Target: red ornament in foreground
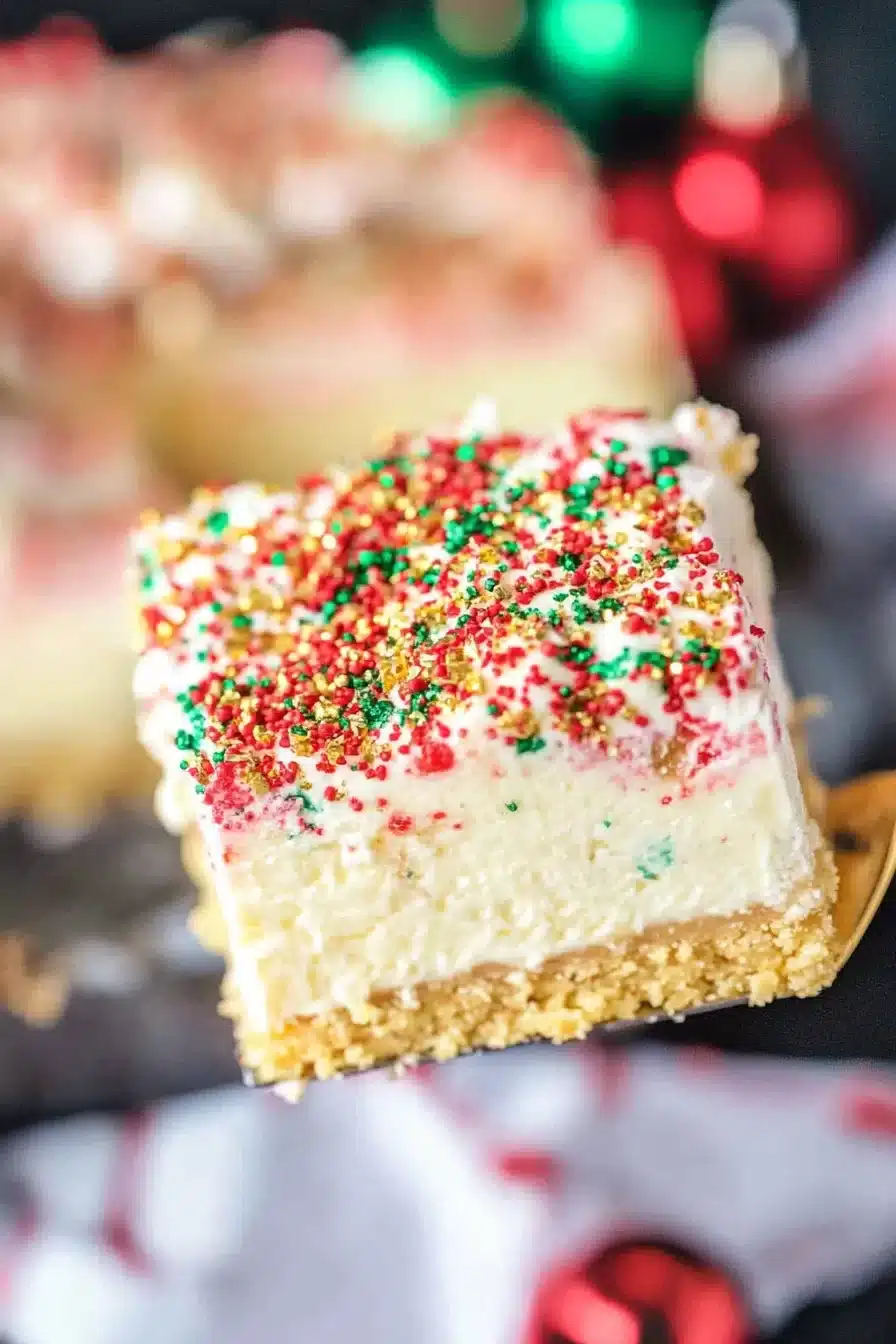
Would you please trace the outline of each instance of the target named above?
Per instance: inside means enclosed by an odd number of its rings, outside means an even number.
[[[522,1344],[747,1344],[748,1318],[739,1290],[722,1270],[678,1248],[653,1242],[626,1242],[596,1251],[583,1261],[564,1266],[544,1279],[536,1297]]]

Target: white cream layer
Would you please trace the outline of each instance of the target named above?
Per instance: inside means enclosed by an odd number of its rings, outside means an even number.
[[[341,1006],[361,1015],[373,989],[413,987],[491,962],[532,969],[553,956],[662,923],[733,914],[760,905],[786,909],[799,885],[799,910],[819,897],[810,884],[817,834],[806,816],[788,748],[744,762],[688,796],[658,776],[639,778],[610,761],[577,771],[567,756],[542,757],[536,764],[493,758],[487,750],[450,777],[420,778],[390,790],[390,803],[413,810],[419,825],[404,835],[390,830],[382,813],[348,814],[317,843],[272,822],[242,833],[204,832],[218,893],[230,934],[233,969],[251,1029],[264,1032],[293,1016],[323,1013]],[[445,820],[424,820],[444,809]]]

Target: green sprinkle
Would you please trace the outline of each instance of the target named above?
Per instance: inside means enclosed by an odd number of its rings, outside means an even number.
[[[232,618],[232,623],[235,628],[249,628],[252,623],[251,616],[247,614],[237,614]]]
[[[560,693],[561,697],[568,698],[572,696],[573,692],[572,688],[568,686],[564,686],[560,688]]]
[[[514,813],[518,810],[518,802],[512,801],[505,804],[506,808],[509,812]]]
[[[275,566],[283,566],[286,562],[286,553],[280,550],[272,552],[270,559],[270,563]]]
[[[386,489],[393,487],[395,483],[395,476],[390,472],[381,472],[378,478],[381,485]]]
[[[571,552],[566,552],[561,555],[559,562],[560,566],[567,572],[572,572],[579,568],[581,562],[581,558],[578,554]]]
[[[368,692],[360,694],[358,699],[365,722],[368,728],[375,730],[384,726],[389,720],[394,712],[394,705],[386,699],[378,699]]]
[[[671,837],[665,837],[649,846],[642,859],[637,865],[637,869],[640,875],[647,880],[655,880],[672,866],[674,862],[674,851]]]
[[[628,469],[628,464],[614,460],[609,462],[607,468],[610,474],[619,477],[621,477],[625,475]]]
[[[213,764],[221,764],[225,759],[226,754],[224,750],[213,752],[212,757]]]
[[[456,450],[455,455],[458,460],[462,462],[471,462],[475,460],[476,456],[476,444],[473,442],[467,442],[459,446]]]
[[[656,651],[648,651],[637,654],[636,664],[638,668],[645,666],[652,666],[664,671],[668,665],[669,659],[663,655]]]
[[[228,526],[230,521],[228,512],[222,510],[218,510],[209,514],[206,521],[209,529],[216,534],[222,533]]]
[[[546,747],[546,742],[544,738],[540,736],[533,736],[526,738],[516,739],[516,750],[519,755],[537,752]]]
[[[655,478],[655,483],[662,492],[672,488],[678,484],[678,477],[673,471],[660,471]]]
[[[633,655],[631,649],[626,648],[619,653],[616,658],[598,662],[591,665],[590,670],[603,680],[612,680],[619,679],[627,675],[632,668],[633,662]]]
[[[650,449],[650,458],[651,468],[654,474],[667,467],[678,467],[689,460],[689,453],[686,449],[662,445]]]

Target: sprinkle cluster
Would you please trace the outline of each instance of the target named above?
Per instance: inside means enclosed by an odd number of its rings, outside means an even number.
[[[522,758],[560,741],[611,755],[639,753],[661,774],[702,767],[725,750],[725,701],[755,685],[764,665],[758,627],[751,625],[739,574],[722,565],[698,498],[709,477],[671,426],[596,411],[573,419],[557,437],[535,439],[509,433],[397,436],[386,453],[355,473],[302,479],[288,495],[246,485],[200,491],[181,517],[148,520],[136,543],[145,651],[161,650],[183,719],[175,743],[183,768],[222,816],[273,790],[289,790],[307,827],[318,828],[325,805],[370,806],[353,788],[353,779],[384,785],[399,770],[424,776],[450,771],[479,735]]]

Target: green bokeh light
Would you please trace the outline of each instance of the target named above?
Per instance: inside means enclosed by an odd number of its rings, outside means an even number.
[[[547,0],[541,14],[540,39],[546,54],[561,74],[577,79],[589,79],[617,72],[628,64],[637,48],[639,19],[637,5],[631,0]]]
[[[357,58],[354,75],[354,99],[356,108],[365,118],[391,130],[426,136],[438,134],[449,122],[453,113],[454,97],[450,82],[444,72],[424,53],[400,46],[383,46],[368,49]]]

